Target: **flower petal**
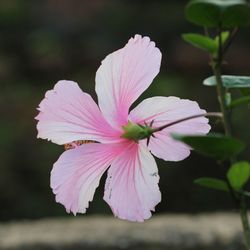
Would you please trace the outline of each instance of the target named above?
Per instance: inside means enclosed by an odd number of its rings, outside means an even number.
[[[110,165],[115,156],[117,156],[123,149],[123,145],[110,144],[93,143],[89,144],[84,144],[76,148],[64,152],[55,164],[51,172],[51,187],[56,197],[56,201],[64,205],[67,211],[67,212],[80,213],[85,213],[90,201],[92,201],[95,190],[99,183],[101,177],[105,171]]]
[[[161,53],[158,48],[155,47],[155,43],[151,41],[148,37],[142,37],[139,35],[135,35],[135,37],[130,39],[125,47],[107,56],[103,61],[96,74],[96,91],[98,96],[98,100],[100,108],[107,120],[114,126],[119,126],[127,124],[127,117],[130,106],[149,86],[154,78],[159,72],[161,60]]]
[[[55,86],[54,89],[46,92],[45,97],[40,104],[38,109],[40,112],[36,118],[38,121],[37,127],[38,131],[38,137],[50,140],[55,143],[59,144],[63,144],[78,140],[92,140],[102,142],[110,141],[120,137],[117,135],[121,132],[116,131],[107,123],[96,104],[91,97],[91,96],[85,93],[79,88],[78,84],[72,81],[67,81],[63,80],[58,82]]]
[[[154,211],[155,206],[161,201],[161,194],[158,186],[159,178],[157,166],[153,157],[145,146],[140,146],[133,142],[130,147],[121,155],[115,159],[108,171],[108,176],[106,181],[104,199],[110,206],[115,216],[122,219],[133,221],[142,221],[151,217],[151,210]]]
[[[191,116],[205,113],[205,110],[202,110],[196,102],[175,97],[153,97],[144,100],[134,109],[129,113],[129,119],[133,122],[141,124],[149,123],[154,120],[153,126],[158,127],[177,120]],[[182,160],[190,154],[190,148],[182,143],[178,142],[171,138],[171,133],[190,134],[205,134],[209,132],[210,126],[208,123],[208,119],[204,117],[198,117],[200,118],[191,119],[174,125],[154,134],[156,138],[150,138],[149,149],[156,157],[161,158],[167,161],[177,161]]]

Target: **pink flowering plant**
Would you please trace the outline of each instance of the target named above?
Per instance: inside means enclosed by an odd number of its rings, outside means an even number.
[[[96,74],[96,91],[98,99],[98,106],[94,101],[91,96],[81,90],[76,82],[63,80],[58,82],[53,89],[48,91],[39,106],[37,120],[38,137],[49,140],[60,145],[66,144],[69,149],[63,153],[54,165],[51,174],[51,187],[56,197],[56,201],[64,205],[68,213],[85,213],[93,197],[102,175],[108,170],[104,194],[104,199],[110,206],[115,216],[119,218],[134,221],[142,221],[151,217],[151,212],[161,200],[161,194],[158,186],[159,178],[157,166],[153,155],[166,161],[181,161],[190,155],[190,147],[172,138],[171,133],[192,134],[205,135],[210,129],[207,118],[203,117],[206,113],[199,106],[196,102],[171,96],[167,97],[159,96],[146,99],[133,109],[129,110],[132,104],[149,86],[159,71],[161,62],[161,52],[149,38],[137,35],[130,39],[124,48],[118,50],[107,56],[103,61]]]
[[[184,40],[208,53],[213,75],[203,81],[205,86],[216,86],[220,113],[208,113],[199,107],[197,102],[172,96],[168,97],[161,96],[153,97],[144,100],[136,107],[131,110],[131,106],[136,100],[150,85],[155,77],[159,73],[161,61],[161,52],[149,38],[136,35],[128,41],[124,48],[117,50],[106,57],[97,71],[95,87],[98,100],[98,106],[94,101],[91,96],[81,90],[76,82],[63,80],[58,82],[53,89],[48,91],[38,108],[37,122],[38,137],[49,140],[60,145],[65,145],[66,150],[55,163],[51,172],[51,187],[56,197],[56,201],[65,206],[67,212],[78,213],[85,213],[103,174],[107,171],[107,176],[104,193],[104,200],[108,203],[116,217],[131,221],[143,221],[151,217],[151,213],[161,200],[161,194],[158,186],[159,178],[157,166],[153,156],[166,161],[180,161],[189,156],[191,149],[214,158],[222,165],[226,167],[224,179],[219,179],[211,177],[203,177],[196,179],[195,183],[204,187],[216,189],[231,195],[240,213],[247,249],[250,250],[250,229],[248,219],[246,198],[250,195],[245,186],[250,179],[250,164],[245,160],[239,159],[239,154],[244,148],[244,144],[238,139],[233,137],[233,125],[231,119],[231,114],[236,106],[245,104],[250,102],[250,77],[221,75],[222,67],[225,60],[225,55],[240,27],[250,24],[250,5],[243,0],[191,0],[186,7],[187,20],[204,27],[204,34],[187,33],[183,35]],[[218,116],[224,129],[224,134],[207,133],[211,130],[206,116]],[[235,89],[240,96],[235,97]]]

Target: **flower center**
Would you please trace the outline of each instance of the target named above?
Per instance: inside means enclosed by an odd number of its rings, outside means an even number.
[[[150,138],[153,134],[152,124],[148,125],[146,124],[144,125],[133,123],[129,121],[127,125],[123,126],[124,133],[120,136],[123,138],[125,138],[131,140],[136,141],[136,142],[143,139]]]

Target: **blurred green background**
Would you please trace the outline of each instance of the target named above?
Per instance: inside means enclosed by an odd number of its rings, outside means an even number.
[[[201,81],[211,74],[208,64],[208,56],[182,41],[181,34],[187,32],[202,32],[202,28],[197,27],[185,21],[184,10],[186,1],[168,0],[141,1],[111,0],[47,0],[43,1],[33,0],[0,0],[0,154],[0,221],[19,219],[59,216],[67,215],[64,208],[55,202],[49,186],[50,171],[53,164],[63,151],[62,147],[46,141],[36,139],[36,108],[47,90],[52,88],[58,80],[67,79],[77,81],[83,90],[95,96],[94,89],[95,72],[106,55],[124,46],[128,39],[135,34],[147,35],[155,42],[162,52],[163,56],[161,71],[151,86],[140,99],[155,95],[173,95],[198,101],[201,107],[209,111],[218,111],[215,89],[202,86]],[[214,160],[200,156],[194,152],[189,158],[179,163],[165,162],[157,160],[161,177],[160,186],[163,195],[162,201],[156,208],[157,213],[168,212],[181,212],[194,213],[204,211],[226,210],[233,208],[230,197],[217,191],[213,191],[194,186],[191,180],[203,176],[219,177],[224,175],[225,169],[218,166]],[[250,59],[249,52],[250,36],[249,29],[242,29],[226,58],[228,62],[224,67],[224,72],[228,74],[250,75]],[[250,140],[249,127],[249,110],[247,106],[241,106],[233,112],[235,134],[246,142]],[[102,200],[104,177],[87,214],[100,213],[111,214],[110,207]],[[220,131],[222,126],[213,120],[213,131]],[[244,159],[249,158],[249,146],[242,155]]]

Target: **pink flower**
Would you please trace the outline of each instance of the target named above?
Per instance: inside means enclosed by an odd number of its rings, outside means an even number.
[[[105,186],[104,199],[110,206],[115,216],[132,221],[142,221],[151,217],[151,212],[161,200],[161,194],[158,187],[159,177],[156,163],[151,153],[157,157],[167,161],[181,161],[190,154],[190,148],[183,144],[171,138],[170,133],[174,132],[185,134],[206,134],[210,129],[207,118],[202,117],[186,121],[167,128],[154,134],[155,138],[151,137],[148,146],[145,139],[136,141],[124,138],[124,127],[130,123],[143,125],[154,121],[153,127],[157,127],[185,117],[203,113],[196,102],[175,97],[165,97],[161,96],[148,98],[143,101],[135,108],[129,112],[130,106],[149,86],[154,78],[159,72],[161,60],[161,52],[149,38],[138,35],[130,39],[125,47],[110,54],[103,61],[96,74],[96,91],[98,99],[99,108],[89,94],[82,92],[76,82],[63,80],[58,82],[52,90],[48,91],[39,106],[37,120],[38,137],[49,140],[60,145],[71,143],[73,149],[67,150],[62,154],[54,165],[51,174],[51,187],[56,197],[56,201],[64,205],[67,212],[80,213],[85,213],[103,174],[108,168],[108,174]],[[72,142],[81,140],[90,140],[95,142],[80,145]]]

